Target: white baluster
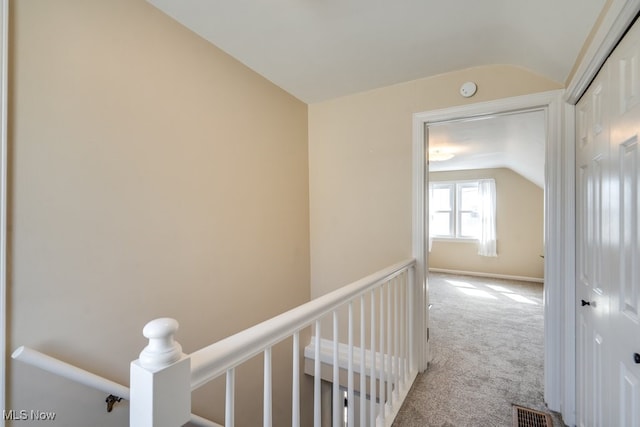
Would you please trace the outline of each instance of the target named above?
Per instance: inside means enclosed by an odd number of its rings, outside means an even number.
[[[401,310],[401,325],[400,342],[401,364],[400,371],[401,369],[401,384],[403,388],[406,387],[407,372],[406,371],[407,365],[406,363],[407,359],[406,342],[407,321],[406,314],[407,316],[406,295],[406,270],[403,274],[400,289],[400,297],[399,295]]]
[[[425,283],[420,292],[422,304],[421,305],[422,319],[422,323],[421,327],[422,335],[420,340],[422,343],[422,356],[419,362],[419,369],[426,369],[428,361],[429,355],[429,349],[427,340],[428,330],[428,321],[429,323],[428,310],[429,302],[428,298],[428,294]],[[415,266],[414,268],[414,278],[415,276]]]
[[[379,407],[379,417],[384,423],[385,415],[385,404],[386,398],[385,379],[386,379],[385,372],[385,341],[385,296],[384,285],[380,287],[380,342],[380,374],[379,372],[380,383],[379,392],[380,390]]]
[[[410,330],[411,326],[412,319],[410,318],[411,306],[410,304],[411,300],[410,294],[409,283],[410,278],[409,276],[410,270],[407,270],[404,287],[405,293],[405,320],[406,324],[405,331],[405,377],[409,379],[410,365],[410,343],[412,338]]]
[[[416,362],[415,356],[416,348],[414,343],[415,339],[415,323],[414,308],[415,302],[414,298],[415,294],[414,283],[415,271],[412,267],[411,273],[409,277],[408,296],[408,319],[410,319],[408,332],[409,336],[409,364],[410,370],[413,370]],[[422,307],[423,311],[427,309],[426,305],[425,307]]]
[[[300,427],[300,355],[299,332],[295,332],[293,336],[293,350],[292,359],[293,363],[292,382],[292,427]]]
[[[392,359],[392,336],[393,332],[392,328],[391,295],[391,282],[387,282],[386,286],[387,290],[387,334],[386,338],[387,344],[386,360],[387,384],[387,393],[386,395],[388,402],[390,408],[393,404],[393,392],[392,388],[393,384]]]
[[[371,329],[370,334],[370,349],[371,355],[370,378],[370,420],[369,425],[374,427],[376,418],[376,410],[377,406],[376,403],[377,395],[376,384],[377,386],[376,377],[376,300],[376,292],[375,289],[370,292],[371,297],[370,306],[371,306],[370,321],[370,325]]]
[[[226,379],[226,389],[225,412],[225,427],[234,427],[235,419],[235,368],[230,368],[232,369],[227,370]]]
[[[321,323],[319,319],[315,323],[315,340],[314,363],[314,427],[321,427],[321,370],[320,349],[320,345]]]
[[[398,294],[399,296],[398,288],[400,285],[400,277],[394,281],[393,285],[394,297],[394,349],[393,356],[394,354],[394,382],[395,398],[398,399],[399,397],[399,385],[401,374],[400,375],[399,349],[400,327],[399,318],[400,320],[399,308],[400,310]]]
[[[366,427],[366,420],[367,416],[366,411],[366,355],[365,350],[366,341],[365,309],[365,298],[364,295],[360,297],[360,378],[360,427]]]
[[[355,408],[354,401],[354,374],[353,359],[354,355],[353,330],[353,302],[351,301],[348,306],[348,378],[347,399],[348,421],[348,427],[354,427],[354,412]]]
[[[341,422],[341,418],[344,407],[343,399],[341,399],[339,380],[339,336],[338,313],[336,309],[333,312],[333,426],[339,426]]]
[[[168,318],[160,318],[150,322],[143,328],[143,335],[149,339],[149,343],[140,354],[139,359],[131,363],[130,372],[130,427],[172,427],[185,424],[191,416],[190,358],[182,354],[181,345],[174,340],[174,335],[178,328],[178,321]]]
[[[263,410],[263,427],[272,427],[272,348],[270,347],[264,350],[264,392],[263,399],[264,397]]]

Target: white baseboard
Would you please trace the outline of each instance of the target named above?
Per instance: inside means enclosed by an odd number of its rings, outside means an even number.
[[[476,272],[455,270],[435,268],[429,268],[429,271],[432,272],[452,274],[473,276],[512,280],[523,281],[531,282],[544,283],[544,278],[539,278],[523,276],[507,275],[491,273]]]

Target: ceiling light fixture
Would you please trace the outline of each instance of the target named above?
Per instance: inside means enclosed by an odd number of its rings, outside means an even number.
[[[440,149],[429,150],[429,161],[444,161],[449,160],[454,157],[454,154],[450,152],[441,151]]]

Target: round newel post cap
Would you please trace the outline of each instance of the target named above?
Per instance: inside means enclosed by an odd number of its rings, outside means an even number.
[[[174,336],[180,324],[174,319],[170,318],[158,318],[147,323],[143,329],[143,335],[149,339],[149,343],[140,354],[139,359],[140,364],[145,368],[150,369],[159,369],[167,366],[179,360],[182,355],[182,348],[180,344],[174,340]]]

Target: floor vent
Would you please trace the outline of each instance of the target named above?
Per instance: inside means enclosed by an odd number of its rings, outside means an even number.
[[[546,413],[515,405],[513,405],[513,427],[553,427],[553,422],[550,415]]]

